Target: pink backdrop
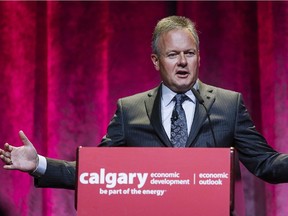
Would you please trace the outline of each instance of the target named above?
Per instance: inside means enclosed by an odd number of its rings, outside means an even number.
[[[166,2],[162,1],[154,2],[135,1],[115,2],[100,1],[96,2],[48,2],[0,1],[0,8],[0,138],[0,143],[8,142],[15,145],[21,145],[17,133],[21,128],[28,135],[40,154],[68,160],[74,160],[76,147],[80,145],[91,146],[97,145],[104,134],[108,123],[115,110],[117,98],[152,88],[159,83],[159,76],[153,68],[150,58],[150,40],[154,26],[159,19],[169,15],[184,15],[195,21],[200,32],[201,65],[200,77],[203,82],[242,92],[248,108],[258,128],[262,132],[273,147],[282,152],[288,152],[288,109],[288,92],[287,88],[288,78],[288,2],[233,2],[223,1],[219,2],[193,1]],[[30,176],[17,171],[11,172],[0,169],[0,205],[3,210],[0,215],[27,216],[75,215],[74,204],[74,191],[55,189],[36,189]],[[269,185],[254,177],[243,168],[242,178],[244,183],[247,215],[273,216],[288,215],[287,197],[288,185]]]

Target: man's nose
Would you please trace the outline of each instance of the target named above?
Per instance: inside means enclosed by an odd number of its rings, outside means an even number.
[[[185,55],[182,51],[179,55],[178,64],[182,66],[185,66],[187,64],[187,60]]]

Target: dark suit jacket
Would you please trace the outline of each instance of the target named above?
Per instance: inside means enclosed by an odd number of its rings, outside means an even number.
[[[257,132],[244,104],[240,93],[230,91],[207,85],[199,81],[199,91],[209,112],[213,127],[217,143],[214,143],[206,112],[202,105],[197,102],[194,119],[186,147],[235,147],[239,155],[239,159],[246,167],[251,172],[260,178],[271,183],[288,182],[288,156],[277,152],[270,147],[262,136]],[[149,91],[124,98],[119,99],[117,109],[115,114],[109,125],[107,133],[100,143],[100,147],[173,147],[166,134],[161,122],[161,85]],[[35,180],[36,186],[43,187],[56,187],[73,189],[75,186],[75,162],[67,162],[48,158],[48,166],[45,175]]]

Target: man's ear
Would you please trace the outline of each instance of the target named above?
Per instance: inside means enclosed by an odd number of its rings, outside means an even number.
[[[159,70],[159,60],[157,55],[155,54],[151,54],[151,59],[154,66],[157,71]]]

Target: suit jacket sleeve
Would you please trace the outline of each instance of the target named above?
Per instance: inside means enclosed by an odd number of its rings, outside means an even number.
[[[279,183],[288,182],[288,154],[282,154],[276,151],[270,146],[262,135],[256,131],[255,127],[243,102],[242,96],[240,95],[238,99],[239,100],[235,128],[234,141],[235,139],[235,147],[238,151],[240,160],[249,171],[263,180],[272,183]]]
[[[47,188],[47,187],[51,188],[74,189],[75,189],[76,175],[75,176],[76,170],[76,163],[75,161],[71,162],[60,160],[53,159],[49,158],[45,158],[47,159],[47,168],[45,174],[41,177],[39,178],[35,177],[34,182],[35,186],[38,187]]]

